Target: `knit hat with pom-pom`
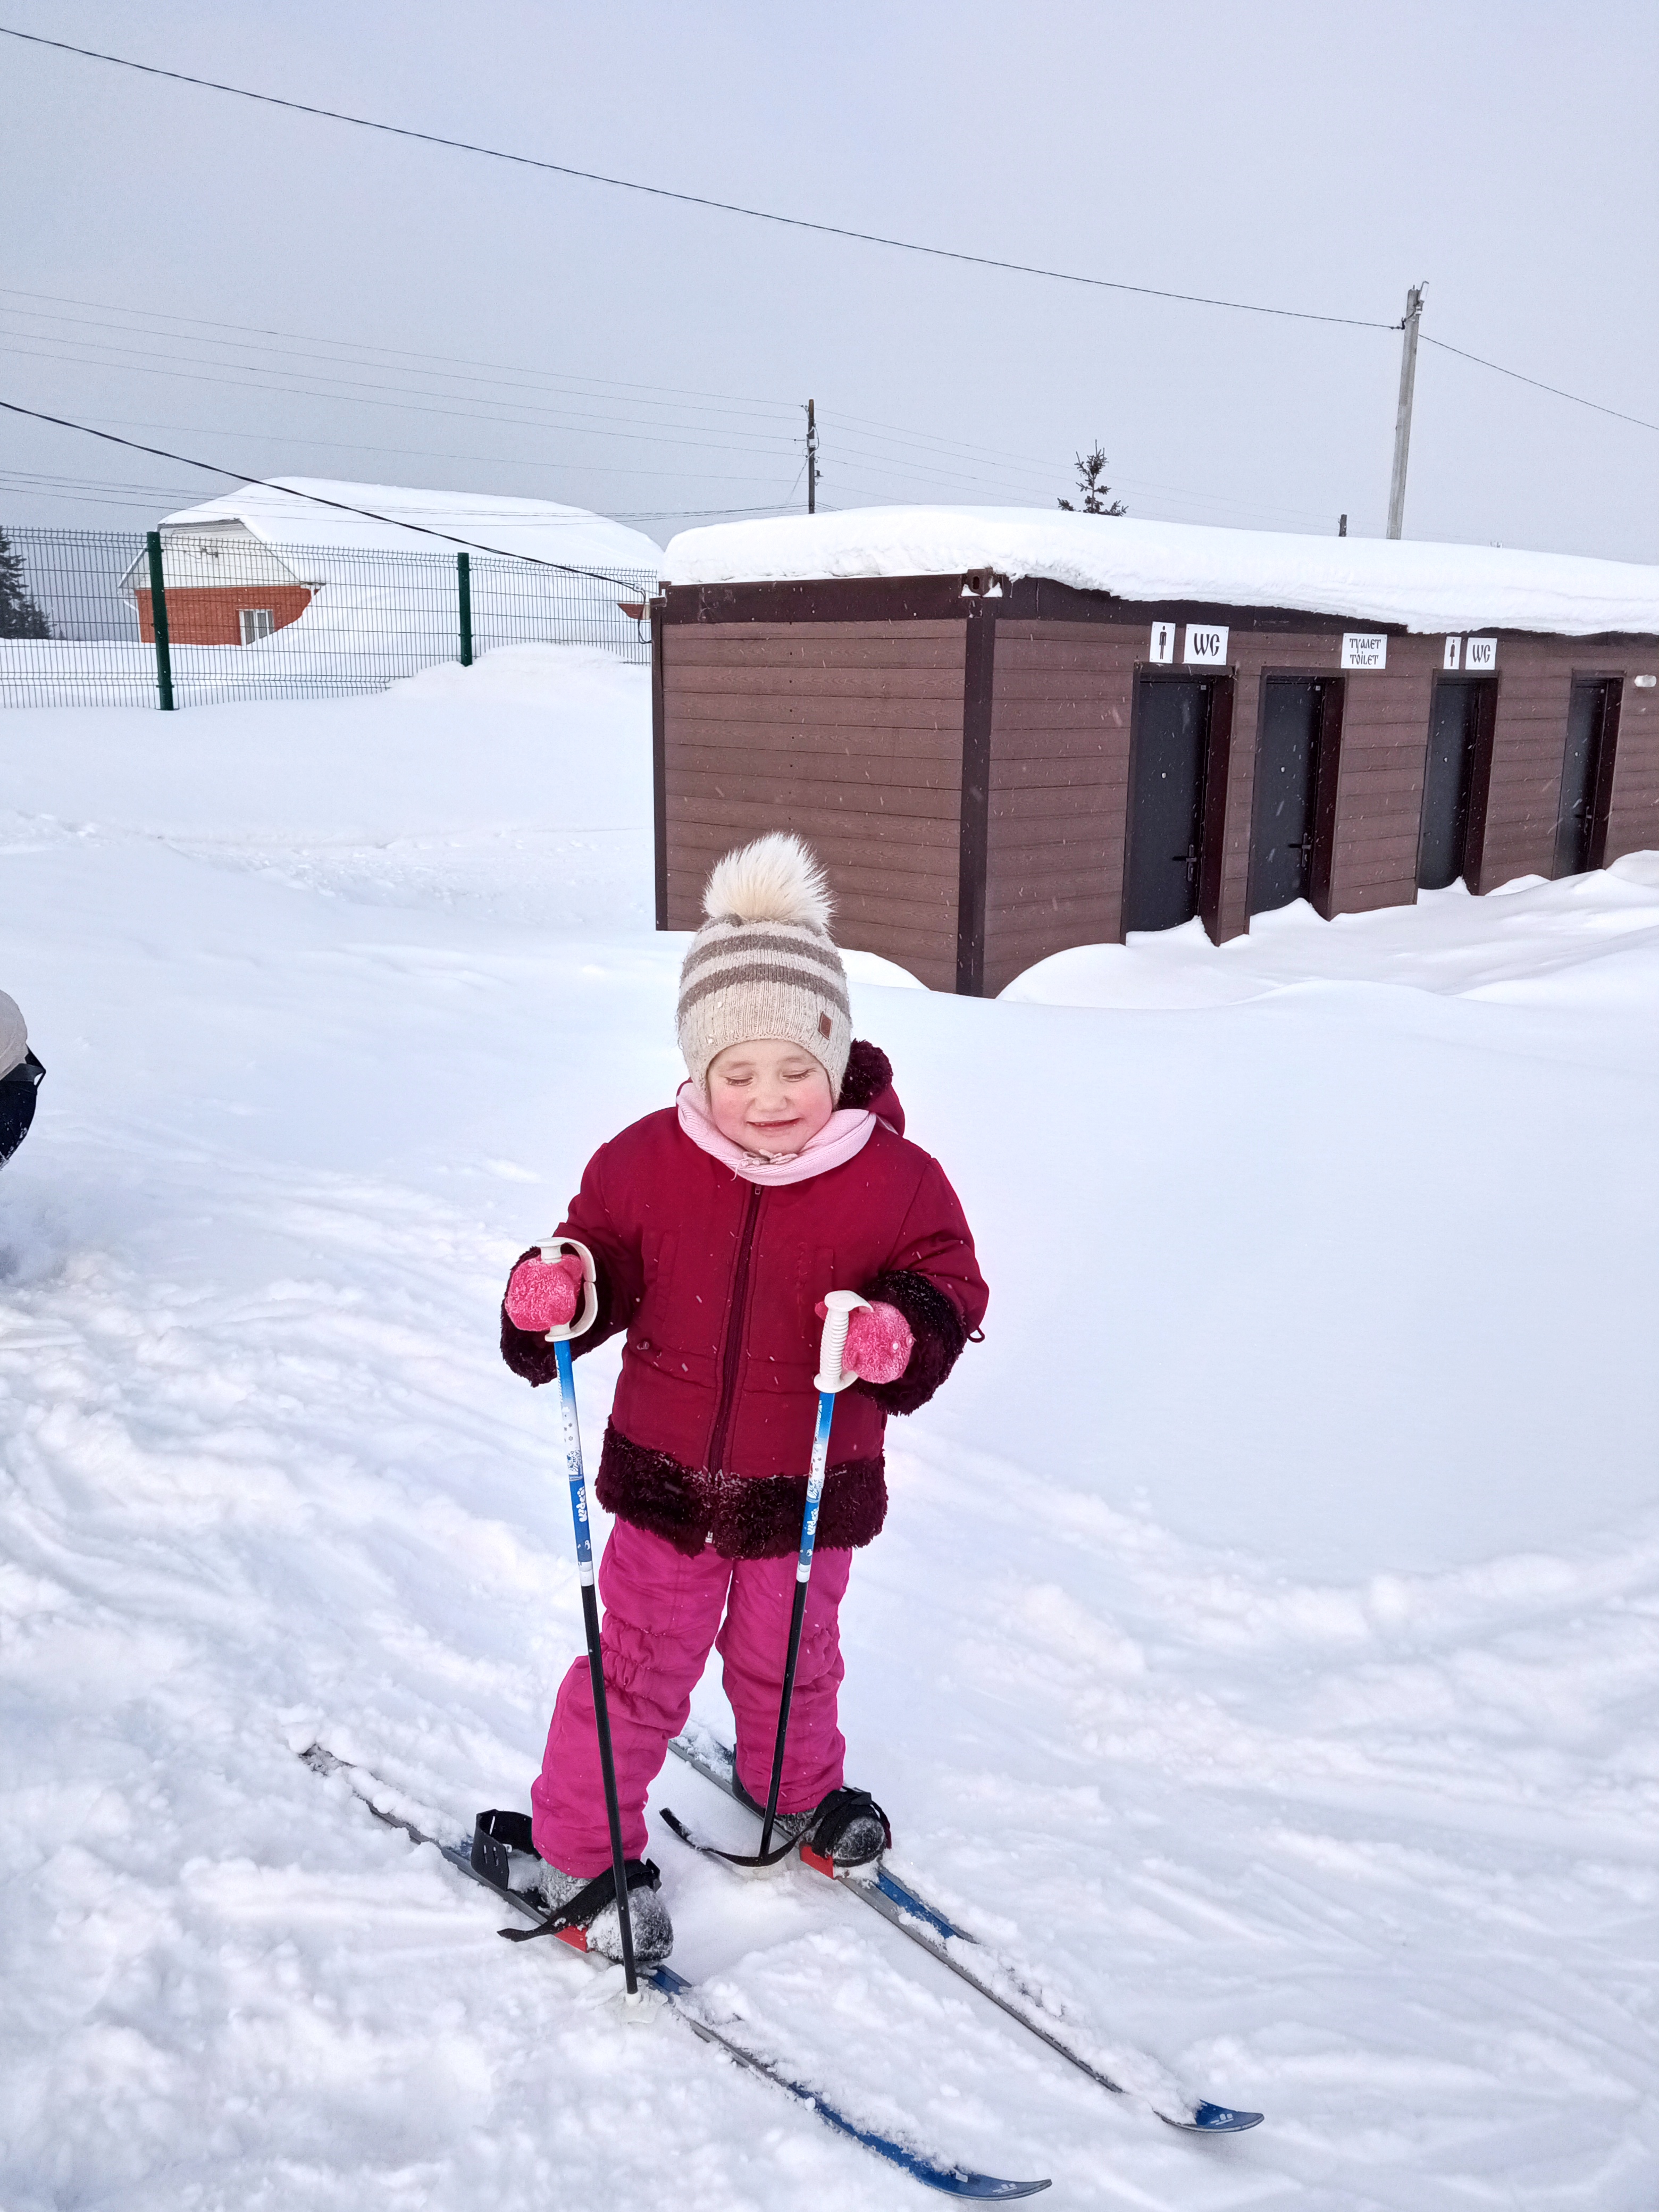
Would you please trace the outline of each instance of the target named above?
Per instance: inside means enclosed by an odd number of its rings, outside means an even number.
[[[809,848],[793,835],[774,832],[724,856],[711,873],[703,899],[707,921],[695,938],[683,963],[677,1015],[678,1041],[691,1079],[706,1095],[708,1065],[728,1045],[770,1038],[794,1042],[824,1066],[834,1098],[841,1091],[851,1047],[850,1006],[844,964],[828,932],[832,906],[822,869]]]

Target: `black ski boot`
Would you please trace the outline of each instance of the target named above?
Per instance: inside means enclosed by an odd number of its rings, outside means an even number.
[[[494,1809],[477,1814],[471,1853],[471,1869],[496,1888],[541,1902],[549,1917],[534,1930],[501,1930],[516,1942],[550,1934],[580,1952],[592,1952],[620,1964],[622,1957],[620,1923],[612,1869],[591,1880],[568,1875],[541,1859],[534,1846],[530,1817],[520,1812]],[[645,1973],[666,1960],[672,1948],[672,1921],[659,1894],[659,1871],[652,1861],[629,1860],[625,1870],[635,1964]]]
[[[615,1887],[612,1869],[590,1881],[565,1874],[544,1862],[539,1869],[539,1893],[550,1915],[562,1924],[553,1932],[574,1947],[620,1963],[622,1960],[620,1922],[615,1902]],[[672,1923],[659,1892],[659,1873],[653,1862],[629,1860],[625,1864],[635,1961],[641,1974],[648,1972],[668,1960],[673,1943]]]
[[[866,1790],[843,1787],[830,1793],[815,1808],[788,1814],[780,1813],[774,1818],[774,1841],[797,1841],[803,1860],[827,1875],[873,1863],[891,1844],[891,1830],[885,1814]],[[746,1792],[734,1769],[732,1778],[735,1796],[763,1820],[765,1808]]]

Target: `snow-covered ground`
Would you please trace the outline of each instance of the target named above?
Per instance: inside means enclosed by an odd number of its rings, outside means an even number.
[[[938,1405],[892,1434],[890,1527],[857,1566],[845,1616],[853,1769],[895,1815],[901,1866],[1028,1960],[1106,2049],[1154,2051],[1191,2086],[1269,2112],[1250,2136],[1198,2143],[1090,2087],[855,1905],[804,1874],[746,1884],[656,1837],[683,1966],[849,2108],[1000,2173],[1054,2175],[1057,2206],[1462,2212],[1493,2205],[1647,2212],[1659,2192],[1659,1504],[1652,1468],[1659,1419],[1659,863],[1644,857],[1601,877],[1326,925],[1291,910],[1218,953],[1189,934],[1062,956],[989,1005],[902,988],[855,963],[856,1026],[892,1054],[915,1135],[945,1158],[979,1231],[994,1295],[988,1335]],[[686,2211],[919,2205],[915,2187],[668,2025],[627,2027],[580,1961],[496,1942],[501,1914],[294,1756],[313,1740],[378,1771],[408,1811],[459,1830],[479,1805],[524,1803],[555,1683],[580,1639],[553,1407],[500,1367],[493,1340],[504,1264],[554,1219],[593,1144],[672,1094],[675,940],[650,930],[647,676],[593,653],[525,647],[363,701],[3,717],[3,965],[49,1072],[34,1133],[0,1178],[0,1666],[7,1756],[0,1788],[0,2200],[9,2212],[471,2212],[668,2202]],[[579,1370],[588,1439],[598,1446],[616,1352]],[[655,1797],[717,1828],[720,1802],[675,1768]]]

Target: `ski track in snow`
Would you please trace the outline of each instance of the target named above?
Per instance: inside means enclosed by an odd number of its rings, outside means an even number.
[[[963,1188],[994,1290],[989,1335],[937,1407],[891,1432],[892,1515],[848,1594],[843,1717],[855,1765],[895,1817],[897,1867],[1025,1968],[1104,2064],[1267,2111],[1251,2136],[1197,2143],[1089,2086],[869,1915],[805,1873],[745,1881],[653,1833],[687,1972],[732,2018],[862,2119],[1001,2174],[1053,2174],[1055,2205],[1455,2212],[1481,2204],[1646,2212],[1657,2186],[1659,1509],[1651,1487],[1659,871],[1649,859],[1602,877],[1328,927],[1290,914],[1219,956],[1183,940],[1061,957],[1094,981],[988,1006],[856,982],[860,1027],[890,1050],[914,1125]],[[0,1179],[0,1690],[5,1720],[0,2196],[9,2212],[345,2212],[654,2202],[726,2210],[821,2191],[860,2211],[927,2200],[670,2024],[625,2025],[607,1977],[556,1950],[497,1942],[501,1911],[295,1757],[313,1741],[381,1777],[389,1808],[455,1834],[483,1804],[522,1804],[580,1618],[552,1406],[500,1369],[493,1337],[504,1265],[553,1219],[593,1143],[672,1093],[675,941],[648,929],[648,699],[643,672],[548,653],[348,705],[9,715],[19,764],[0,841],[14,928],[6,974],[49,1072],[35,1133]],[[653,1796],[733,1844],[752,1832],[736,1809],[672,1760]],[[609,1346],[577,1370],[592,1462],[617,1364]],[[727,1724],[714,1673],[696,1711]]]

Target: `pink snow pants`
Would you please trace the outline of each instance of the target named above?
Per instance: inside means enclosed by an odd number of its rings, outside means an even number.
[[[732,1562],[709,1546],[690,1559],[649,1531],[617,1521],[604,1552],[597,1583],[603,1607],[602,1652],[626,1856],[642,1857],[647,1844],[645,1801],[672,1740],[689,1718],[691,1693],[717,1641],[724,1662],[724,1686],[737,1721],[737,1772],[746,1791],[763,1804],[769,1789],[797,1565],[796,1557]],[[586,1880],[609,1868],[611,1858],[587,1657],[574,1662],[558,1691],[541,1772],[532,1790],[533,1838],[542,1857],[563,1872]],[[851,1551],[819,1549],[814,1553],[778,1805],[782,1811],[805,1810],[842,1784],[845,1745],[836,1723],[837,1691],[844,1674],[838,1638],[838,1611],[850,1575]]]

